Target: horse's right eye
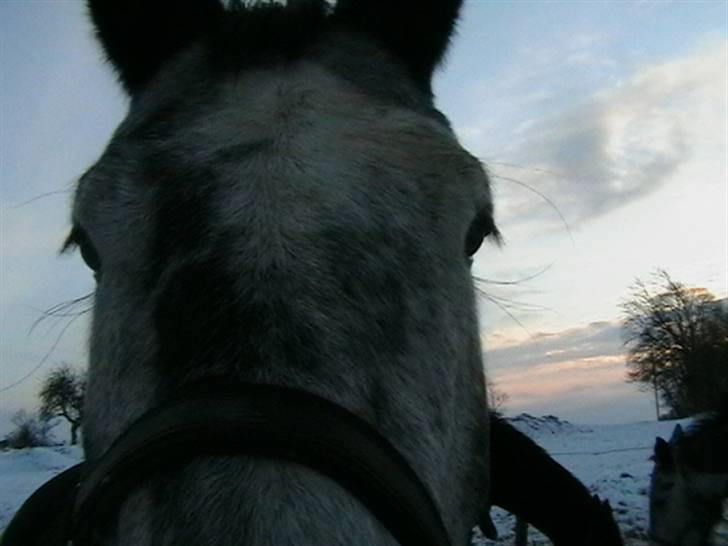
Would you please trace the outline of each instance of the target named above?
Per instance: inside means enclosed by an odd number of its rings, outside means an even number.
[[[466,236],[465,245],[465,253],[466,257],[470,258],[475,254],[482,244],[485,238],[492,235],[498,238],[499,234],[497,228],[490,213],[481,213],[475,218],[470,227]]]
[[[88,241],[83,242],[85,243],[79,245],[79,247],[82,258],[88,267],[94,271],[94,273],[99,274],[101,267],[101,262],[97,252],[94,246]]]

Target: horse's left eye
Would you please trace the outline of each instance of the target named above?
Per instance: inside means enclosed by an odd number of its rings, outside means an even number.
[[[493,235],[497,236],[498,232],[490,213],[479,213],[471,224],[466,236],[465,245],[465,255],[469,258],[473,256],[478,250],[486,237]]]
[[[75,226],[68,237],[63,247],[64,251],[75,246],[79,249],[82,258],[86,265],[93,271],[97,280],[101,271],[101,260],[97,251],[87,234],[82,228]]]
[[[90,241],[86,240],[82,244],[78,244],[82,258],[88,267],[98,275],[101,269],[101,262],[98,254],[95,248]]]

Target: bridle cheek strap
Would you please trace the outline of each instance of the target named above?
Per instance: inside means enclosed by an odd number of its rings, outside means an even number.
[[[153,409],[131,425],[99,460],[87,465],[76,493],[69,539],[74,546],[92,546],[95,532],[114,515],[128,493],[157,472],[199,457],[216,456],[248,456],[283,460],[305,465],[336,481],[363,503],[402,546],[450,546],[448,534],[430,493],[401,454],[369,424],[354,414],[318,396],[287,388],[269,385],[245,384],[237,387],[199,391]]]

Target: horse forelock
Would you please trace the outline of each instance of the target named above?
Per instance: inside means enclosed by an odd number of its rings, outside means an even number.
[[[330,6],[323,0],[306,0],[284,5],[273,3],[260,3],[247,6],[240,2],[234,2],[205,34],[202,39],[207,45],[208,62],[213,66],[228,70],[233,69],[240,69],[254,65],[270,65],[279,62],[288,62],[301,58],[330,26],[329,14]]]

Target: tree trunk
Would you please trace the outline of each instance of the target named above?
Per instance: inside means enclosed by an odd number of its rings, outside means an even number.
[[[78,429],[80,425],[77,423],[71,423],[71,445],[77,445],[78,441]]]
[[[656,365],[654,362],[652,366],[653,368],[653,388],[655,397],[656,419],[658,421],[660,421],[659,394],[657,382],[657,376]]]

